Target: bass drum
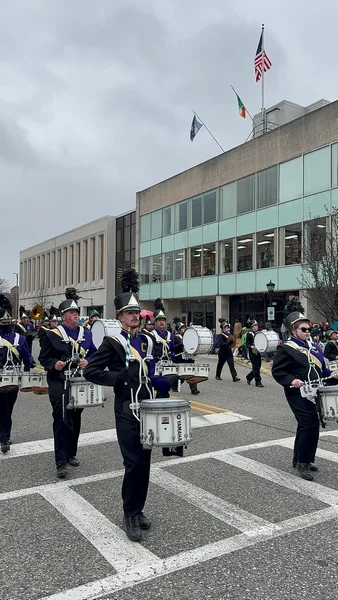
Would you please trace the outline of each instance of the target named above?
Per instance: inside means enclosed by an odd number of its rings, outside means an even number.
[[[94,344],[98,349],[102,342],[103,342],[104,336],[113,336],[121,332],[121,325],[119,320],[115,319],[101,319],[94,321],[91,330]]]
[[[254,338],[254,345],[257,350],[261,353],[270,352],[275,352],[279,344],[279,338],[278,334],[274,331],[270,330],[263,330],[265,331],[257,332]]]
[[[208,354],[213,344],[213,339],[211,331],[208,328],[199,326],[192,326],[187,328],[183,335],[183,344],[185,352],[190,355],[195,354]]]

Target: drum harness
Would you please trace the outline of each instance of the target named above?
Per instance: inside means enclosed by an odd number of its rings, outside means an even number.
[[[63,419],[65,422],[66,414],[66,409],[70,410],[75,408],[73,404],[72,405],[71,398],[68,402],[68,397],[71,385],[71,379],[76,377],[77,374],[82,375],[82,371],[80,369],[80,359],[85,357],[88,352],[81,348],[81,344],[85,339],[84,332],[84,328],[79,325],[78,339],[75,341],[68,336],[63,326],[59,325],[56,329],[51,330],[61,337],[63,342],[66,343],[71,344],[71,356],[62,361],[69,367],[65,372],[64,388],[64,392],[62,396],[62,405]],[[81,350],[82,350],[82,354],[80,355]]]
[[[7,349],[7,359],[5,364],[2,369],[6,370],[17,371],[19,374],[20,368],[14,361],[13,352],[19,359],[19,354],[17,348],[19,346],[20,334],[15,333],[13,344],[10,344],[7,340],[3,340],[2,336],[0,336],[0,349],[6,347]]]

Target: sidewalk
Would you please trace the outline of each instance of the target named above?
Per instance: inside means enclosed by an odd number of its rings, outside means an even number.
[[[266,362],[263,358],[262,361],[261,373],[271,376],[271,372],[272,362]],[[251,370],[251,362],[249,361],[243,360],[239,357],[234,357],[234,362],[237,364],[247,368],[249,370]],[[207,361],[211,360],[213,361],[217,361],[218,359],[218,355],[216,354],[206,354],[202,355],[198,355],[198,358],[202,358],[206,360]]]

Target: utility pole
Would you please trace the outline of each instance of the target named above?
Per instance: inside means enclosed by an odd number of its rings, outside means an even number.
[[[15,306],[16,314],[16,318],[18,322],[20,318],[19,311],[19,276],[18,272],[16,272],[12,273],[16,276],[16,308]]]

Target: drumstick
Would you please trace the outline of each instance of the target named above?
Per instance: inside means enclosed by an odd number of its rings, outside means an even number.
[[[125,368],[127,368],[129,367],[130,353],[130,327],[128,327],[127,345],[126,348],[126,355]]]
[[[314,380],[309,381],[308,383],[316,383],[327,380],[333,378],[333,375],[328,376],[323,378],[319,378]],[[295,386],[291,385],[290,384],[289,388],[295,388]]]

